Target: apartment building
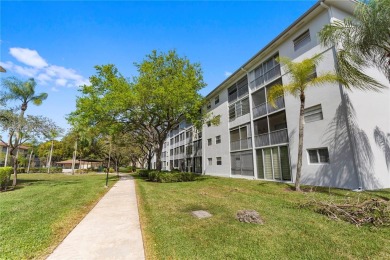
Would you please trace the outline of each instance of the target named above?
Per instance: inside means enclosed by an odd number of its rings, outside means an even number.
[[[341,20],[353,14],[355,2],[324,0],[317,3],[266,46],[240,67],[228,78],[207,95],[208,104],[204,109],[215,116],[220,115],[220,124],[216,126],[208,124],[203,127],[202,132],[197,132],[189,125],[184,123],[171,133],[165,144],[163,153],[164,169],[178,169],[218,176],[246,178],[285,182],[293,182],[295,178],[298,149],[298,132],[299,100],[291,96],[281,96],[274,107],[267,102],[267,92],[276,84],[289,82],[289,75],[275,59],[280,56],[289,57],[296,62],[321,52],[323,59],[313,72],[313,76],[335,70],[337,49],[321,47],[317,35],[324,25],[335,19]],[[388,88],[380,92],[349,91],[339,84],[329,84],[326,86],[308,89],[306,95],[303,168],[302,166],[302,184],[337,187],[351,189],[373,189],[390,187],[390,162],[385,150],[390,148],[381,146],[378,141],[383,134],[386,139],[390,132],[390,92]],[[366,72],[389,87],[389,82],[381,73],[373,68]]]

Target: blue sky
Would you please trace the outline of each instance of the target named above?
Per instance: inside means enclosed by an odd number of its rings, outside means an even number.
[[[175,1],[151,1],[147,2],[121,1],[5,1],[0,1],[0,65],[7,69],[7,73],[2,73],[0,77],[16,76],[22,79],[34,78],[38,81],[37,92],[47,92],[50,96],[40,107],[30,105],[26,114],[44,115],[52,119],[63,128],[69,128],[64,116],[75,109],[75,103],[79,84],[88,84],[88,78],[95,73],[94,66],[111,63],[116,65],[121,73],[127,77],[131,77],[137,74],[133,62],[139,62],[154,49],[165,52],[175,48],[179,54],[201,64],[204,74],[204,80],[209,85],[200,92],[206,95],[257,52],[313,5],[316,1],[250,1],[246,2],[224,1],[203,1],[197,2]]]

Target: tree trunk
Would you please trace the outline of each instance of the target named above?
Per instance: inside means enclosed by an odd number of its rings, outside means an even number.
[[[51,162],[53,150],[54,140],[52,140],[50,152],[49,156],[48,165],[48,172],[46,173],[50,174]]]
[[[161,171],[162,169],[161,156],[164,142],[165,138],[163,141],[159,143],[157,148],[155,152],[156,156],[156,167],[157,171]]]
[[[304,125],[304,114],[305,100],[305,96],[303,92],[300,96],[300,102],[301,100],[300,106],[299,125],[299,133],[298,150],[298,154],[297,169],[295,183],[295,190],[297,191],[301,191],[300,186],[301,173],[302,165],[303,145]]]
[[[13,153],[13,151],[11,151],[12,155],[11,158],[11,162],[13,166],[13,170],[14,174],[12,186],[16,186],[17,184],[17,179],[18,163],[18,157],[17,159],[18,154],[17,152],[15,156]]]
[[[8,156],[9,152],[9,145],[8,143],[6,151],[5,160],[4,167],[7,167]]]
[[[33,151],[33,149],[30,154],[29,159],[27,171],[27,175],[29,173],[30,169],[31,162]]]
[[[151,166],[152,154],[151,150],[148,151],[147,166],[148,170],[151,170]]]
[[[72,175],[74,175],[75,167],[77,152],[77,141],[76,139],[75,146],[75,150],[73,151],[72,166],[72,170],[71,168]]]

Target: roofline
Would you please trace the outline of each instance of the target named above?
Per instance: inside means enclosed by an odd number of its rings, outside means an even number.
[[[219,91],[222,86],[223,86],[234,77],[241,71],[247,71],[245,67],[258,57],[258,56],[264,52],[276,42],[284,36],[289,31],[303,20],[312,12],[316,9],[322,5],[320,4],[326,2],[326,0],[320,0],[315,3],[315,4],[296,20],[289,26],[284,30],[270,42],[253,56],[246,62],[242,65],[234,72],[208,94],[207,94],[205,98],[207,99],[211,97],[215,92]],[[356,3],[359,1],[355,0],[349,0]]]

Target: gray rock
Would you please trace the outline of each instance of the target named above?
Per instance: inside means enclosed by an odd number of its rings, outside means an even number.
[[[198,218],[199,219],[207,218],[212,217],[212,213],[211,215],[209,212],[202,210],[198,210],[196,211],[192,211],[192,215]]]
[[[259,224],[264,224],[264,222],[261,218],[258,212],[254,210],[239,210],[236,215],[236,219],[240,221],[241,222]]]

